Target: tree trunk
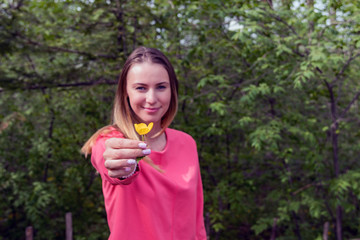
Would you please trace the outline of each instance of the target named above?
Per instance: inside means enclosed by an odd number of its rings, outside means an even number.
[[[338,204],[336,211],[336,232],[337,240],[342,240],[342,207],[339,205]]]
[[[332,124],[330,129],[331,135],[333,154],[333,162],[335,178],[336,180],[339,176],[340,172],[339,166],[338,151],[338,130],[339,126],[338,121],[337,110],[336,101],[334,95],[333,88],[326,80],[325,83],[328,89],[330,96],[330,100]],[[341,205],[337,205],[336,210],[336,234],[337,240],[342,240],[342,209]]]
[[[295,226],[294,233],[296,236],[298,240],[302,240],[300,229],[299,224],[298,217],[296,213],[294,212],[296,211],[291,211],[291,214],[293,219],[295,223]]]
[[[309,21],[309,39],[311,37],[310,35],[313,33],[314,29],[314,21]],[[314,7],[314,1],[312,0],[307,0],[307,5],[309,9],[313,9]]]
[[[116,18],[119,25],[118,26],[118,32],[117,37],[118,49],[119,53],[123,52],[126,56],[127,54],[127,49],[125,39],[125,32],[123,16],[123,10],[122,5],[123,3],[119,1],[116,2],[117,6]]]

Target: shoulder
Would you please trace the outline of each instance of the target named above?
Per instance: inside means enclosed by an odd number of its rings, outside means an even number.
[[[166,130],[166,134],[167,134],[169,139],[174,139],[178,142],[180,142],[192,144],[196,145],[196,143],[192,136],[182,131],[174,129],[168,128]]]
[[[167,128],[166,131],[167,134],[170,135],[174,136],[188,139],[192,139],[193,141],[193,137],[187,133],[186,133],[182,131],[170,128]]]
[[[118,130],[114,127],[113,126],[109,126],[101,129],[99,131],[94,144],[93,148],[100,145],[101,146],[105,144],[105,141],[111,138],[124,138],[124,135]]]
[[[92,161],[95,167],[94,161],[99,161],[102,159],[103,153],[105,150],[105,141],[111,138],[123,138],[123,134],[115,128],[111,126],[108,126],[98,130],[94,135],[94,142],[91,147],[91,155]]]
[[[112,126],[107,126],[109,127],[104,128],[102,132],[99,135],[99,137],[108,138],[116,137],[120,137],[123,138],[124,136],[118,129]]]
[[[166,131],[168,143],[168,152],[172,152],[173,153],[172,157],[182,159],[181,164],[186,164],[184,165],[192,164],[196,164],[193,166],[198,166],[198,155],[197,146],[196,142],[191,135],[182,131],[167,128]]]

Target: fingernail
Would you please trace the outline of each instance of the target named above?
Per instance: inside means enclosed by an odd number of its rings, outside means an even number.
[[[151,150],[150,149],[146,149],[141,152],[145,155],[147,155],[151,153]]]
[[[130,164],[135,164],[136,162],[136,160],[134,159],[131,159],[127,160],[127,163]]]
[[[128,172],[132,169],[129,167],[124,167],[124,169],[127,173]]]
[[[142,142],[137,145],[141,148],[146,148],[147,146],[147,144],[143,142]]]

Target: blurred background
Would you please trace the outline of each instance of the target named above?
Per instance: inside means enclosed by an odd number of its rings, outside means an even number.
[[[205,196],[204,217],[209,239],[354,239],[360,237],[360,114],[359,104],[360,88],[360,2],[356,0],[221,0],[151,0],[147,1],[103,0],[0,0],[0,239],[25,239],[25,229],[32,225],[34,239],[65,239],[65,213],[72,212],[73,239],[107,239],[109,234],[101,189],[101,180],[91,165],[90,160],[79,153],[82,145],[99,127],[109,124],[116,84],[123,63],[134,48],[141,45],[161,49],[173,63],[180,82],[179,112],[171,127],[184,131],[192,135],[197,141]]]

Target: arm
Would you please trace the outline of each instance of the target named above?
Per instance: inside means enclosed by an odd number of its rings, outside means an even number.
[[[196,211],[197,211],[196,215],[197,219],[196,218],[197,238],[195,239],[200,240],[205,240],[207,239],[206,234],[204,223],[203,210],[204,206],[203,197],[203,189],[200,171],[199,169],[198,174],[197,194],[197,207]]]
[[[197,145],[194,139],[189,135],[188,134],[189,144],[193,147],[192,151],[195,155],[194,156],[194,161],[196,161],[192,163],[196,166],[197,177],[195,181],[196,181],[196,223],[195,221],[196,227],[196,240],[207,240],[206,230],[205,230],[203,210],[204,206],[204,202],[203,189],[202,180],[201,176],[199,159],[197,149]]]
[[[102,179],[107,181],[114,185],[124,184],[128,184],[132,182],[140,172],[139,168],[136,169],[135,173],[128,177],[127,176],[133,172],[137,166],[135,159],[136,157],[145,155],[142,150],[147,146],[143,144],[139,145],[140,141],[121,138],[113,138],[99,137],[96,142],[92,149],[91,161],[96,170],[101,174]]]

